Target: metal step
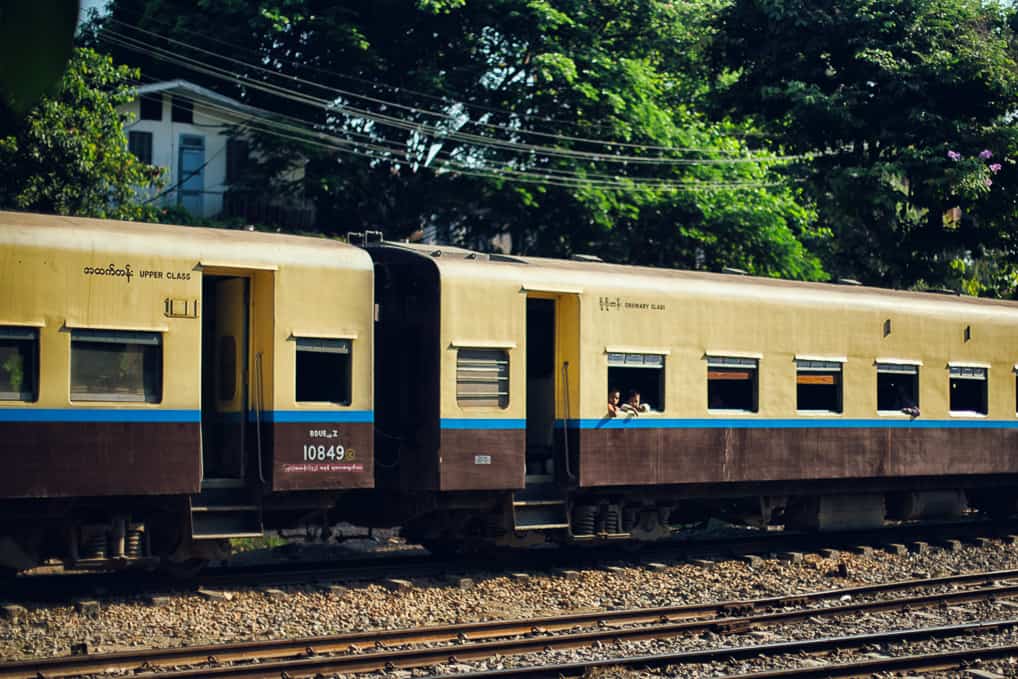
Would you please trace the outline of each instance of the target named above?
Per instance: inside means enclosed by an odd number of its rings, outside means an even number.
[[[244,486],[226,485],[215,483],[208,485],[203,483],[202,492],[190,498],[191,533],[193,539],[222,539],[246,537],[262,537],[264,533],[260,497],[255,490]]]
[[[564,529],[569,527],[569,523],[566,499],[560,489],[551,484],[542,484],[537,486],[529,486],[513,494],[512,502],[514,529],[518,531],[531,530]]]

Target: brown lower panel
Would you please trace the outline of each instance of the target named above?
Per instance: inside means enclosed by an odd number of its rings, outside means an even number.
[[[0,427],[0,457],[4,461],[0,477],[0,497],[20,498],[117,495],[177,494],[198,492],[200,482],[200,428],[198,423],[130,422],[1,422]]]
[[[739,482],[1018,473],[1018,430],[1001,428],[941,429],[826,428],[676,429],[628,429],[582,430],[579,435],[581,486]]]
[[[444,429],[441,433],[440,464],[440,478],[441,490],[478,490],[523,488],[524,484],[525,468],[525,429],[493,430]]]
[[[277,491],[300,490],[324,490],[374,487],[373,444],[373,423],[286,423],[276,422],[271,424],[273,446],[272,453],[272,490]]]

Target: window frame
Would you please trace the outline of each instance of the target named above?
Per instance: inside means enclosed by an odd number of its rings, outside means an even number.
[[[353,374],[354,338],[346,337],[326,337],[305,335],[293,336],[294,344],[294,404],[330,405],[340,407],[351,407],[354,399],[354,379]],[[302,400],[298,398],[298,381],[300,373],[298,369],[299,358],[302,351],[309,353],[322,353],[338,355],[347,357],[347,384],[345,385],[346,401],[338,400]],[[340,350],[345,346],[346,351]]]
[[[879,374],[884,374],[915,375],[915,408],[921,408],[921,369],[923,365],[922,361],[903,359],[874,359],[876,395],[877,401],[875,410],[878,416],[908,416],[902,409],[892,410],[880,410],[879,405]]]
[[[989,366],[958,363],[954,364],[948,363],[948,398],[949,416],[954,417],[988,417],[989,411]],[[956,410],[951,407],[951,401],[953,382],[956,379],[982,382],[982,403],[984,408],[983,412],[971,410]],[[982,372],[981,376],[975,376],[976,372]]]
[[[456,388],[455,393],[456,403],[459,408],[471,411],[485,409],[503,411],[507,410],[511,403],[511,377],[512,359],[509,347],[485,347],[481,346],[457,345],[455,363],[455,380]],[[461,393],[460,388],[461,380],[460,376],[461,360],[470,360],[479,361],[480,359],[461,358],[463,352],[482,352],[497,353],[504,356],[505,373],[504,378],[499,374],[496,378],[496,393],[485,398],[497,398],[500,402],[494,405],[489,403],[477,404],[470,403],[471,395]],[[500,388],[504,380],[504,393]],[[497,363],[500,359],[491,359]],[[477,383],[485,380],[476,380]]]
[[[796,413],[807,415],[836,415],[840,416],[844,414],[845,397],[844,392],[844,368],[847,361],[845,358],[810,357],[806,356],[796,356],[794,359],[795,365],[796,389]],[[821,409],[806,409],[800,408],[799,399],[799,378],[802,373],[831,373],[836,371],[838,375],[837,410]]]
[[[154,135],[152,131],[136,130],[128,130],[128,150],[141,162],[148,165],[152,165]],[[142,156],[146,154],[140,153],[133,140],[147,140],[142,145],[147,152],[147,158]]]
[[[102,403],[157,405],[162,404],[165,399],[165,343],[163,330],[139,330],[95,328],[70,328],[68,369],[68,400],[72,405]],[[158,347],[158,387],[154,398],[150,400],[145,393],[141,398],[130,398],[128,394],[94,393],[74,393],[74,347],[76,341],[80,343],[140,345]],[[142,373],[142,388],[144,392],[145,384],[143,356]]]
[[[41,368],[40,362],[41,348],[40,329],[36,327],[15,325],[0,325],[0,340],[4,339],[16,341],[31,341],[32,379],[30,391],[10,392],[0,391],[0,402],[11,403],[36,403],[39,399]]]
[[[656,398],[644,401],[653,409],[640,413],[640,415],[660,415],[666,412],[667,400],[667,387],[668,351],[652,350],[606,348],[605,354],[606,358],[605,374],[608,380],[607,389],[611,390],[620,386],[612,381],[610,374],[611,368],[654,370],[658,372],[658,385]],[[620,406],[625,404],[628,397],[627,389],[619,388],[620,394]],[[648,395],[641,390],[641,401]],[[648,363],[647,358],[660,359]]]
[[[163,95],[159,93],[142,95],[139,98],[139,120],[163,121]],[[147,107],[151,107],[149,111],[158,111],[158,115],[145,115]]]
[[[242,137],[229,137],[226,142],[226,164],[225,183],[230,184],[238,183],[245,174],[249,165],[251,157],[251,147],[249,141]]]
[[[194,101],[178,95],[171,95],[171,123],[194,125],[194,115],[195,105]]]
[[[722,353],[709,353],[704,355],[707,374],[706,386],[707,410],[708,414],[759,414],[760,410],[759,394],[760,366],[763,356],[751,356]],[[752,387],[752,409],[734,408],[711,408],[710,403],[710,392],[711,380],[710,375],[712,367],[725,370],[736,369],[747,369],[752,371],[752,376],[750,380]]]

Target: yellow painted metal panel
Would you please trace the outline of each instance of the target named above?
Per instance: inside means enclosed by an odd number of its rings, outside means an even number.
[[[354,333],[352,410],[371,410],[372,395],[373,266],[365,251],[331,240],[282,235],[5,212],[0,212],[0,318],[4,323],[39,327],[40,369],[39,398],[32,408],[72,408],[69,398],[70,329],[65,322],[87,328],[160,330],[163,334],[163,400],[156,406],[141,404],[132,407],[197,410],[200,406],[201,362],[201,310],[192,316],[167,317],[167,300],[201,300],[203,272],[198,262],[220,262],[229,267],[218,272],[247,275],[252,279],[251,359],[262,354],[263,409],[295,408],[295,346],[288,338],[290,327],[340,328]],[[25,406],[20,402],[0,402],[0,407]]]

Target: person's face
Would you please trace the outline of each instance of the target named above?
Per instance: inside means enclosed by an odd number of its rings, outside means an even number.
[[[610,393],[609,398],[609,402],[614,405],[619,403],[621,398],[620,392],[616,391]]]
[[[630,397],[630,402],[634,405],[639,405],[641,402],[641,397],[640,393],[635,393]]]

